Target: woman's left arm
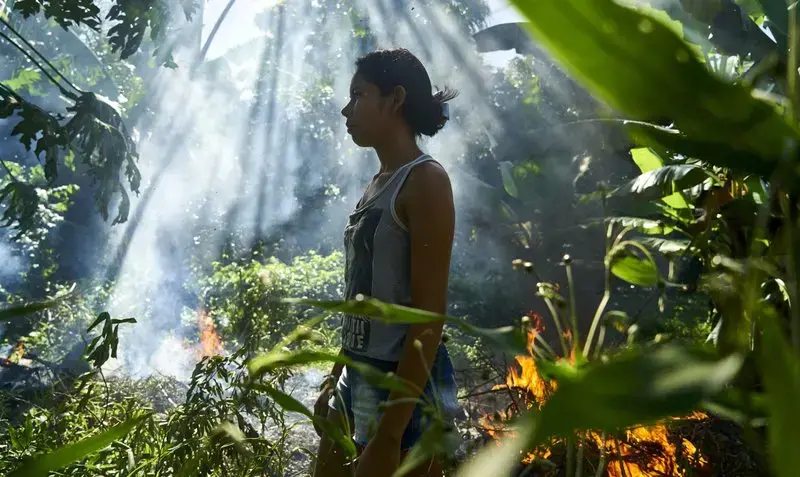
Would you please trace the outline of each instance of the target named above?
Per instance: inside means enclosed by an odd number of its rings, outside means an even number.
[[[442,314],[446,313],[448,281],[454,232],[455,216],[451,184],[447,173],[436,163],[424,163],[416,167],[408,177],[397,205],[398,213],[407,226],[410,238],[410,267],[411,305],[415,308]],[[410,325],[396,372],[398,377],[413,384],[417,390],[405,393],[394,391],[389,395],[389,402],[399,399],[418,398],[428,379],[442,334],[444,321]],[[384,412],[379,424],[377,436],[399,442],[416,406],[412,401],[388,406]]]

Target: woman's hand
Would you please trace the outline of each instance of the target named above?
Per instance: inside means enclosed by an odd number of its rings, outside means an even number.
[[[401,458],[401,453],[400,442],[392,437],[383,435],[379,433],[375,435],[365,448],[358,460],[355,477],[388,477],[392,476],[399,466]]]

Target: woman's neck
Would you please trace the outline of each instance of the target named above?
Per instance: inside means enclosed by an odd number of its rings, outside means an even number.
[[[421,150],[413,139],[409,137],[399,137],[375,147],[380,163],[380,169],[379,173],[389,173],[394,171],[417,158],[422,154]]]

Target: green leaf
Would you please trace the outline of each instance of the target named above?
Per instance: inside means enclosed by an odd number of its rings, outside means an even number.
[[[347,313],[355,315],[364,316],[391,323],[406,323],[411,324],[445,320],[448,324],[458,327],[467,332],[485,339],[487,343],[501,351],[515,353],[524,353],[526,349],[526,339],[519,329],[512,327],[505,327],[494,329],[480,328],[465,322],[463,318],[455,318],[405,306],[384,303],[376,299],[365,297],[360,297],[355,300],[345,301],[329,301],[288,299],[282,300],[287,303],[298,304],[313,306],[333,312]]]
[[[595,365],[571,380],[559,382],[556,390],[543,407],[532,444],[540,444],[553,435],[565,435],[575,430],[588,429],[612,431],[629,426],[650,424],[666,417],[679,415],[695,409],[703,400],[711,398],[723,390],[736,375],[743,361],[741,355],[733,355],[719,359],[707,352],[669,345],[652,349],[646,349],[622,354],[609,362]]]
[[[286,303],[308,305],[334,312],[344,313],[362,316],[366,316],[390,323],[405,323],[409,324],[426,323],[447,319],[448,317],[435,313],[404,306],[384,303],[373,298],[360,296],[354,300],[349,301],[288,299],[282,300]]]
[[[251,385],[251,387],[256,390],[267,394],[279,405],[284,409],[288,411],[298,413],[310,418],[313,418],[313,413],[304,405],[292,396],[281,391],[269,385],[259,383]]]
[[[654,286],[659,282],[660,276],[655,263],[648,259],[644,259],[630,255],[625,255],[620,257],[615,257],[612,261],[610,270],[612,274],[625,281],[632,284],[642,286]]]
[[[664,163],[663,159],[650,148],[635,148],[630,151],[632,157],[642,173],[644,173],[663,167]]]
[[[714,177],[702,167],[688,164],[678,164],[665,166],[644,173],[617,189],[613,194],[618,195],[634,195],[648,200],[664,197],[690,188],[702,183],[708,179],[714,179]]]
[[[775,37],[779,40],[779,44],[785,44],[788,36],[789,10],[786,0],[758,0],[764,12],[769,20],[769,27]]]
[[[644,245],[663,254],[679,254],[685,252],[691,241],[684,239],[668,239],[653,237],[646,237],[637,240]]]
[[[385,389],[408,392],[410,383],[405,382],[400,378],[392,373],[385,373],[365,363],[357,362],[341,354],[336,354],[318,351],[303,350],[292,352],[277,350],[253,358],[248,363],[248,371],[252,379],[256,379],[271,371],[276,369],[322,361],[343,364],[357,370],[371,385]]]
[[[107,312],[101,312],[92,324],[88,327],[87,332],[89,332],[97,326],[102,323],[107,321],[111,319],[109,313]]]
[[[666,225],[661,221],[636,217],[608,217],[605,222],[616,224],[625,227],[631,227],[643,233],[651,235],[664,235],[673,231],[673,228]]]
[[[45,476],[50,472],[64,467],[106,447],[113,442],[122,438],[141,422],[150,417],[150,413],[129,419],[116,426],[72,444],[67,445],[47,454],[32,457],[15,471],[11,473],[10,477],[30,477]]]
[[[505,189],[508,194],[513,197],[518,198],[518,191],[513,175],[513,164],[507,161],[503,161],[499,163],[499,166],[503,183]]]
[[[313,413],[295,398],[271,386],[264,384],[254,384],[252,387],[267,394],[280,406],[287,411],[299,413],[309,418],[322,428],[328,435],[331,438],[338,443],[349,457],[356,456],[356,447],[352,440],[347,436],[343,432],[340,428],[327,419],[315,416]]]
[[[737,149],[727,144],[711,141],[701,136],[695,137],[690,137],[680,131],[642,122],[625,121],[626,128],[632,140],[639,145],[651,147],[664,147],[675,153],[679,153],[688,157],[702,160],[718,166],[731,168],[765,177],[769,176],[774,168],[774,163],[761,160],[757,154]]]
[[[779,326],[775,311],[770,310],[762,314],[763,340],[759,347],[760,367],[766,389],[766,401],[769,414],[768,445],[774,472],[780,477],[788,477],[797,475],[797,471],[800,467],[800,453],[797,446],[800,441],[800,413],[797,412],[800,393],[800,360],[796,350],[791,347]]]
[[[50,308],[56,305],[60,302],[71,296],[75,293],[75,285],[73,285],[71,289],[65,293],[49,299],[41,301],[24,303],[10,306],[0,309],[0,321],[6,321]]]
[[[519,464],[522,452],[548,442],[552,436],[567,436],[578,430],[613,431],[631,426],[652,424],[667,417],[685,414],[699,407],[701,403],[720,393],[736,375],[743,361],[741,356],[735,355],[720,359],[706,352],[667,345],[658,348],[627,351],[605,363],[596,362],[583,370],[571,374],[561,373],[564,378],[558,381],[558,386],[540,412],[529,410],[522,414],[514,425],[519,437],[505,440],[502,446],[488,446],[459,471],[459,477],[476,477],[512,475],[511,470]]]
[[[494,349],[514,355],[527,353],[527,339],[520,327],[514,326],[507,326],[490,329],[478,327],[470,324],[462,320],[454,320],[447,320],[450,325],[460,328],[467,333],[485,340],[486,344],[492,346]]]
[[[399,467],[391,477],[402,477],[437,456],[444,455],[452,456],[457,452],[461,439],[453,430],[451,425],[448,429],[442,419],[435,419],[427,428],[413,447],[408,452],[401,462]]]
[[[116,324],[125,323],[129,323],[134,324],[138,321],[134,318],[126,318],[124,319],[114,319],[113,318],[112,323]]]
[[[674,122],[676,129],[689,138],[699,138],[752,156],[763,170],[772,170],[785,154],[785,144],[800,137],[797,128],[778,112],[775,105],[754,95],[747,86],[727,82],[706,69],[703,62],[673,29],[652,16],[612,0],[542,0],[534,1],[512,0],[529,21],[530,29],[543,46],[574,75],[613,107],[634,119],[647,121],[656,118],[667,118]]]
[[[2,81],[1,83],[16,92],[20,92],[22,89],[26,89],[29,94],[40,96],[44,94],[34,85],[41,79],[41,74],[38,69],[28,68],[22,68],[16,76],[10,79]]]

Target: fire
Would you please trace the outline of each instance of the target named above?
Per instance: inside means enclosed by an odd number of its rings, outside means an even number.
[[[29,359],[23,358],[25,354],[25,344],[24,339],[20,339],[17,343],[11,350],[7,358],[0,358],[0,365],[6,367],[11,367],[15,365],[26,366],[30,366],[31,362]]]
[[[581,437],[584,446],[594,448],[595,457],[588,457],[598,461],[600,448],[607,454],[607,477],[616,477],[685,476],[687,472],[677,464],[680,460],[696,470],[708,470],[708,461],[688,439],[671,437],[667,423],[659,423],[651,426],[641,426],[628,429],[618,438],[609,436],[604,438],[598,433],[590,432]],[[544,329],[539,319],[531,316],[534,327],[528,331],[528,354],[515,357],[514,363],[508,368],[505,383],[494,385],[493,390],[508,390],[513,404],[505,411],[500,411],[491,416],[483,416],[481,424],[488,435],[499,444],[500,437],[514,434],[506,428],[505,424],[516,412],[535,406],[540,409],[556,389],[556,383],[542,378],[537,369],[534,357],[534,346],[537,335]],[[537,459],[547,459],[553,455],[553,448],[541,447],[521,457],[522,464],[531,464]],[[682,420],[695,421],[705,420],[709,417],[701,412],[694,412]],[[574,364],[574,355],[566,359]],[[572,337],[565,331],[565,336],[568,340]],[[585,456],[592,456],[592,452],[584,452]]]
[[[224,352],[224,344],[215,329],[216,325],[212,318],[203,310],[199,310],[197,322],[199,330],[199,342],[196,350],[196,354],[198,358],[220,355]]]
[[[526,409],[536,405],[540,408],[555,388],[555,382],[544,380],[539,374],[533,356],[533,346],[535,335],[539,332],[535,329],[528,330],[528,347],[529,355],[520,355],[515,358],[515,362],[519,367],[519,371],[516,366],[509,367],[505,384],[494,385],[493,390],[506,389],[522,391],[530,395],[525,400]]]
[[[621,439],[608,438],[604,440],[597,433],[591,433],[590,438],[598,447],[603,448],[615,458],[610,459],[606,470],[609,477],[686,476],[686,471],[679,466],[678,462],[681,457],[692,467],[696,470],[707,470],[709,463],[692,442],[682,437],[678,443],[671,441],[666,423],[661,423],[652,426],[631,428],[625,431],[625,437]],[[683,420],[701,421],[709,417],[701,412],[694,412]]]

